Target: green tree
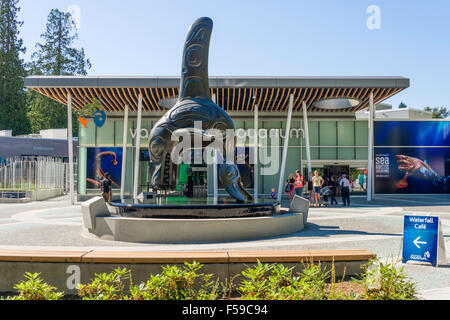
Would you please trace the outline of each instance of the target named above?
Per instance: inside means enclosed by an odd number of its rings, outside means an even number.
[[[407,108],[407,105],[405,103],[401,102],[398,107],[399,109],[406,108]]]
[[[18,21],[17,15],[19,11],[18,0],[0,0],[0,129],[7,129],[12,130],[15,135],[20,134],[29,133],[30,130],[26,115],[26,99],[24,87],[24,78],[26,74],[23,61],[19,55],[25,53],[25,48],[22,40],[19,36],[19,29],[24,22]]]
[[[62,12],[57,9],[52,9],[49,15],[45,32],[41,36],[43,42],[36,45],[37,51],[32,54],[32,62],[29,64],[30,72],[35,75],[48,75],[57,76],[80,75],[87,75],[87,70],[91,68],[91,62],[85,57],[84,48],[78,49],[74,47],[74,41],[78,39],[78,34],[73,20],[70,14]],[[61,104],[35,92],[29,90],[28,95],[29,106],[28,114],[33,132],[38,132],[39,130],[53,128],[63,128],[67,127],[67,116],[66,111]],[[74,135],[77,135],[78,127],[77,123],[78,113],[73,110],[73,127]]]
[[[424,110],[427,111],[432,112],[432,118],[439,119],[444,119],[450,116],[450,112],[447,108],[443,107],[434,107],[436,108],[425,107]]]

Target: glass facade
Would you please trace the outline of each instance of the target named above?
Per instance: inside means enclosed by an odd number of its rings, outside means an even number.
[[[309,122],[309,130],[311,157],[312,162],[327,162],[331,161],[343,164],[347,162],[367,161],[368,151],[368,120],[340,119],[330,119],[320,120],[312,118]],[[123,131],[123,119],[117,118],[112,118],[107,120],[102,128],[97,128],[93,123],[89,123],[87,128],[80,126],[79,131],[79,148],[78,195],[86,195],[91,191],[86,189],[86,162],[87,148],[94,147],[122,147]],[[280,130],[281,139],[267,139],[267,147],[260,147],[260,173],[265,170],[270,170],[270,163],[267,163],[268,158],[281,164],[282,151],[286,125],[286,120],[273,120],[269,118],[260,117],[259,124],[259,129],[267,129],[267,134],[272,130]],[[294,173],[296,169],[306,166],[306,150],[303,132],[303,117],[292,117],[291,132],[286,167],[286,174]],[[136,119],[129,119],[128,127],[129,131],[127,145],[128,145],[125,184],[125,190],[128,195],[132,192],[132,184],[134,165],[134,154]],[[259,193],[264,194],[270,193],[271,188],[278,188],[279,173],[265,175],[260,175],[259,184]],[[142,118],[141,151],[147,150],[148,142],[148,136],[153,126],[159,118]],[[252,129],[254,124],[251,118],[245,118],[233,117],[237,129]],[[140,184],[144,186],[147,179],[147,164],[143,160],[141,164]],[[208,185],[212,186],[212,170],[208,170]],[[250,138],[245,141],[245,146],[250,147],[254,145]],[[279,155],[272,155],[275,150]],[[90,192],[98,192],[97,189]]]

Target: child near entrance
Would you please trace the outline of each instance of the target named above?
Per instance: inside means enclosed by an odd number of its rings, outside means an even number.
[[[296,170],[295,184],[294,188],[295,190],[295,194],[301,196],[302,196],[304,183],[304,179],[302,175],[301,175],[299,170]]]

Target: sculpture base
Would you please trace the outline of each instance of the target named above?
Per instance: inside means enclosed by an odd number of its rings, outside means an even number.
[[[142,243],[187,243],[210,242],[221,242],[257,239],[290,234],[304,229],[302,213],[287,213],[275,216],[246,218],[200,219],[171,219],[149,218],[111,217],[97,217],[95,229],[83,228],[83,235],[87,237],[105,240]]]
[[[119,209],[127,208],[128,204],[111,204],[107,205],[102,197],[96,197],[82,204],[83,224],[83,235],[90,238],[105,240],[142,243],[187,243],[220,242],[259,239],[290,234],[300,231],[305,227],[308,211],[292,211],[302,208],[292,207],[289,211],[280,209],[279,205],[275,203],[269,203],[265,205],[278,213],[274,215],[257,215],[256,211],[250,214],[255,216],[222,218],[216,217],[211,217],[212,212],[208,217],[183,218],[182,216],[187,214],[187,209],[171,204],[175,209],[166,204],[166,208],[150,208],[150,210],[163,210],[172,211],[174,215],[172,218],[124,216],[130,214],[135,214],[139,211],[123,211],[121,215],[111,215],[110,210],[115,211]],[[244,205],[256,210],[262,203],[248,204],[227,203],[225,207],[230,206],[227,210],[237,210],[241,211]],[[212,210],[218,210],[218,214],[222,214],[219,209],[213,207],[226,204],[212,204],[206,203],[202,206],[212,206]],[[190,208],[194,214],[202,212],[206,208],[196,209]],[[129,204],[131,209],[136,209],[139,204]],[[146,214],[144,209],[141,214]]]
[[[276,215],[280,213],[280,207],[279,203],[273,202],[256,201],[251,203],[239,203],[232,199],[226,198],[222,198],[216,201],[212,198],[166,197],[168,198],[161,198],[145,199],[135,202],[130,199],[123,202],[114,202],[107,204],[108,211],[112,215],[124,217],[147,218],[173,218],[177,219],[188,218],[222,218],[245,217],[270,216]]]

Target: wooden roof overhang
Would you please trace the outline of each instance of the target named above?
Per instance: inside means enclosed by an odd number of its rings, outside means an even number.
[[[215,95],[217,104],[229,112],[252,112],[256,103],[260,112],[287,112],[290,94],[294,95],[294,112],[301,111],[303,101],[305,101],[309,112],[356,112],[367,108],[369,104],[369,95],[373,92],[375,105],[409,87],[409,79],[401,77],[210,77],[210,84],[211,95]],[[142,93],[144,111],[155,112],[167,110],[158,103],[164,99],[178,97],[180,79],[176,77],[97,77],[89,76],[83,77],[61,76],[34,76],[25,78],[25,86],[65,105],[70,92],[73,108],[80,110],[95,98],[101,101],[107,111],[112,112],[123,112],[126,105],[133,111],[137,111],[138,97]],[[330,98],[353,98],[361,102],[358,106],[342,110],[326,110],[315,107],[313,103]]]

